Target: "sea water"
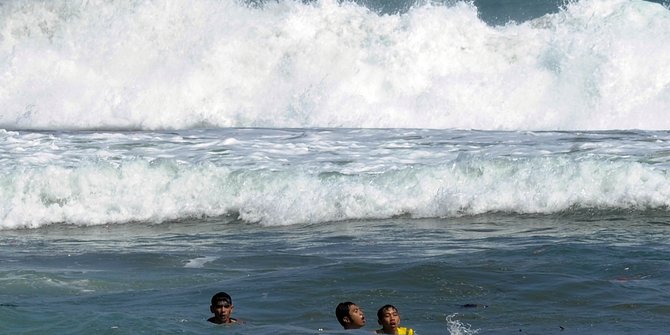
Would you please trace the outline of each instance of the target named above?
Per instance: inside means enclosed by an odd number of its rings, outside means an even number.
[[[670,121],[670,13],[666,3],[630,0],[534,1],[233,1],[14,1],[0,5],[0,334],[170,334],[344,334],[333,315],[336,304],[350,299],[366,310],[366,334],[377,328],[376,309],[389,302],[399,308],[403,324],[422,334],[664,334],[670,321]],[[219,290],[232,294],[239,326],[210,325],[209,298]]]

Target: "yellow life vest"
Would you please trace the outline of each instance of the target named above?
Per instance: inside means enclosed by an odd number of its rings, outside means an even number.
[[[414,333],[413,329],[404,327],[399,327],[398,330],[397,334],[400,335],[414,335]]]

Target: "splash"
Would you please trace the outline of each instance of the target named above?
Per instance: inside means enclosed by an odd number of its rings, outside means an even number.
[[[104,1],[37,1],[19,0],[0,5],[0,127],[10,129],[169,129],[240,127],[321,127],[515,129],[556,130],[581,129],[670,129],[666,112],[670,107],[670,63],[665,55],[670,54],[670,11],[662,5],[636,0],[585,0],[570,3],[559,12],[529,21],[493,27],[480,19],[478,9],[470,2],[423,3],[398,13],[380,14],[356,3],[327,0],[306,2],[283,0],[252,6],[234,0],[205,0],[191,3],[162,0]]]
[[[449,335],[471,335],[479,333],[479,329],[472,329],[470,325],[464,323],[454,318],[459,314],[455,313],[446,317],[446,320],[448,324]]]

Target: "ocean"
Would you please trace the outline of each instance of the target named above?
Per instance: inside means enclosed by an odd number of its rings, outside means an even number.
[[[670,11],[668,1],[617,0],[343,1],[127,0],[15,0],[0,3],[0,334],[369,334],[378,328],[376,310],[387,303],[398,307],[402,324],[422,334],[666,334],[670,319]],[[208,323],[210,297],[221,290],[231,294],[240,325],[224,326]],[[343,331],[334,316],[337,303],[353,301],[365,310],[367,323],[361,331]]]

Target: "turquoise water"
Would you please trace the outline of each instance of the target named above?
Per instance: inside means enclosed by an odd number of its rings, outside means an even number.
[[[669,320],[668,285],[670,250],[667,241],[669,221],[666,212],[632,213],[615,212],[594,214],[585,212],[569,215],[492,215],[447,219],[414,219],[402,218],[274,227],[261,227],[223,218],[165,223],[159,225],[133,224],[83,228],[58,225],[34,231],[2,231],[2,292],[0,296],[3,333],[170,333],[209,334],[222,327],[206,323],[209,296],[222,289],[234,296],[235,316],[247,322],[224,330],[236,334],[315,334],[339,330],[333,311],[339,301],[353,300],[365,309],[370,329],[374,329],[376,308],[391,302],[401,310],[402,323],[422,334],[467,334],[467,328],[454,324],[454,319],[482,333],[563,334],[600,334],[662,334]]]

